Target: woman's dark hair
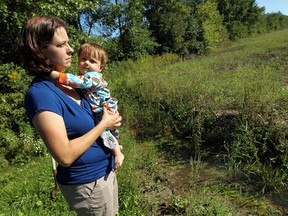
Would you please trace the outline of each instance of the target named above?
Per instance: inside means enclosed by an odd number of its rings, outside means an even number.
[[[66,23],[61,19],[56,17],[46,16],[35,16],[26,21],[21,31],[21,35],[19,43],[19,49],[22,62],[24,67],[30,75],[37,75],[49,72],[55,69],[51,64],[50,66],[49,60],[44,56],[44,51],[50,43],[53,37],[56,30],[61,27],[67,29]]]

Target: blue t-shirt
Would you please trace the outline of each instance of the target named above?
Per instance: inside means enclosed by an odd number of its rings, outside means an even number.
[[[88,102],[80,91],[77,91],[81,97],[81,105],[78,104],[52,83],[40,77],[36,77],[31,84],[25,96],[25,107],[29,117],[30,121],[32,121],[32,119],[37,112],[45,110],[53,112],[59,115],[63,118],[68,136],[69,140],[82,136],[94,127],[94,121],[91,108]],[[102,140],[98,138],[86,152],[73,162],[70,167],[64,167],[58,164],[57,171],[57,181],[61,184],[65,185],[70,184],[78,184],[87,183],[101,178],[112,170],[113,163],[111,151],[103,145]]]

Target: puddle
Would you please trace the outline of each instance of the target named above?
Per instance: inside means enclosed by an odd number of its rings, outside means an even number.
[[[287,188],[283,190],[276,194],[277,193],[270,194],[266,196],[265,201],[266,204],[273,206],[278,209],[284,214],[282,215],[288,215],[288,190]]]

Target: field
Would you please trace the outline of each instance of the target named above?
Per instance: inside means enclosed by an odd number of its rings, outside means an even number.
[[[163,56],[145,58],[136,62],[128,61],[111,65],[107,70],[107,79],[111,81],[111,91],[119,100],[120,111],[124,118],[120,141],[124,147],[125,163],[117,172],[120,192],[120,205],[119,216],[124,215],[189,215],[202,216],[281,215],[288,215],[288,144],[287,140],[288,134],[288,86],[288,31],[285,30],[227,43],[211,51],[209,55],[182,60],[171,53]],[[46,156],[32,159],[27,163],[14,165],[3,162],[0,171],[1,190],[0,195],[0,215],[75,215],[69,211],[59,191],[55,200],[50,200],[50,191],[54,188],[50,156]]]

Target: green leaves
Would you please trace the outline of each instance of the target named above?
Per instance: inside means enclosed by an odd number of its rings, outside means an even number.
[[[223,24],[223,17],[219,12],[217,9],[217,3],[208,1],[205,3],[200,4],[197,6],[197,10],[196,15],[200,22],[201,22],[204,33],[204,37],[205,41],[206,42],[208,47],[212,47],[219,43],[227,40],[228,38],[227,31],[224,25]]]
[[[19,0],[1,0],[0,5],[0,64],[12,62],[19,64],[17,45],[18,37],[23,23],[32,16],[39,14],[57,16],[65,20],[70,25],[69,34],[74,50],[78,49],[80,43],[97,40],[106,47],[111,61],[141,58],[146,55],[163,54],[168,52],[177,53],[184,57],[206,53],[211,48],[228,38],[232,40],[249,36],[253,34],[282,29],[288,27],[288,17],[280,14],[263,15],[264,8],[258,7],[255,0],[219,0],[215,1],[193,0],[170,0],[166,1],[150,0],[117,0],[113,1],[103,0],[30,0],[23,1]]]
[[[258,21],[261,15],[264,11],[264,8],[259,8],[257,5],[255,0],[240,0],[236,1],[232,0],[217,0],[218,4],[218,9],[220,14],[224,16],[224,24],[228,31],[230,39],[236,39],[250,36],[252,34],[254,27]]]
[[[81,29],[81,20],[84,15],[90,11],[95,9],[98,5],[97,1],[92,0],[88,1],[82,0],[47,0],[30,0],[22,1],[18,0],[14,1],[10,0],[6,0],[0,2],[0,27],[1,31],[0,40],[0,63],[6,63],[13,62],[19,65],[18,48],[17,43],[23,23],[31,17],[35,15],[48,15],[57,16],[65,20],[70,26],[78,31],[78,35],[85,35],[78,29]]]

